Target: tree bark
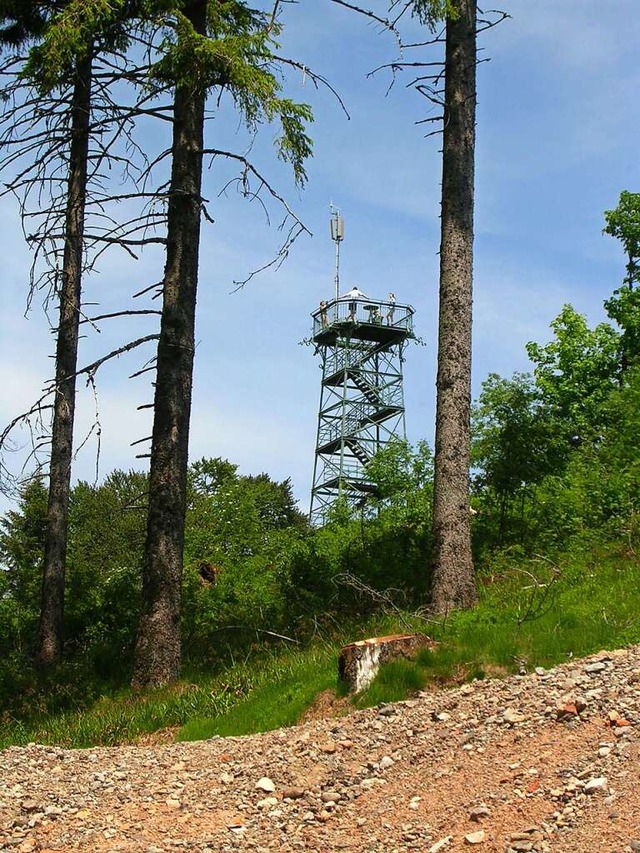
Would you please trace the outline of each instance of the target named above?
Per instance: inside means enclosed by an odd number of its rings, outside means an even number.
[[[143,564],[142,608],[136,644],[133,683],[136,687],[159,686],[179,678],[181,662],[181,595],[190,413],[191,405],[201,212],[201,184],[204,114],[206,91],[196,82],[181,80],[176,85],[174,102],[171,180],[167,216],[167,253],[164,277],[161,325],[158,348],[150,474],[147,530]],[[206,33],[206,0],[193,0],[183,9],[198,33]]]
[[[35,655],[37,665],[45,670],[54,667],[61,659],[63,642],[65,577],[68,527],[68,513],[72,457],[82,273],[83,247],[90,124],[92,58],[90,52],[87,57],[77,60],[71,108],[71,136],[63,261],[59,298],[60,302],[56,352],[55,391],[49,481],[49,492],[44,554],[41,610]]]
[[[457,0],[458,16],[446,22],[445,93],[440,268],[439,327],[433,525],[433,545],[432,610],[441,614],[457,607],[464,608],[472,606],[476,600],[471,541],[469,494],[472,313],[474,178],[476,86],[476,0]]]

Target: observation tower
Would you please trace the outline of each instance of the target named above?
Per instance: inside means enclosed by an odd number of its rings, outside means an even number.
[[[397,303],[393,292],[384,300],[369,297],[356,287],[340,295],[339,270],[339,249],[344,233],[343,219],[337,213],[331,218],[332,236],[336,244],[335,297],[329,301],[323,300],[312,314],[313,322],[312,341],[321,360],[322,376],[310,515],[311,523],[320,525],[326,522],[329,509],[339,498],[351,506],[361,506],[367,496],[375,493],[375,485],[367,473],[368,464],[376,453],[392,441],[405,438],[405,415],[402,366],[404,347],[413,336],[413,307]]]

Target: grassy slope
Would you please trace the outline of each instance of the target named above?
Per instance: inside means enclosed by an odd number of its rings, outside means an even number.
[[[515,670],[520,667],[548,666],[607,647],[612,648],[640,640],[640,562],[635,555],[596,554],[592,552],[574,558],[569,564],[556,566],[543,559],[505,568],[481,585],[481,602],[474,611],[452,614],[444,624],[427,623],[413,617],[396,614],[361,626],[360,637],[406,630],[409,625],[442,641],[438,652],[422,654],[416,663],[390,666],[355,703],[360,707],[398,699],[432,681],[445,683]],[[0,730],[0,747],[33,741],[77,747],[126,742],[165,727],[180,727],[180,739],[197,739],[214,735],[236,735],[294,724],[320,691],[336,685],[336,657],[345,636],[305,649],[272,651],[211,678],[137,696],[128,693],[100,700],[87,710],[46,718],[31,724],[5,723]],[[359,638],[353,630],[348,639]]]

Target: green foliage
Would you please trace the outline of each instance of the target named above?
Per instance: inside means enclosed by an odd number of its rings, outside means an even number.
[[[640,193],[632,193],[628,191],[622,191],[617,208],[613,210],[605,211],[605,219],[606,225],[603,232],[620,240],[628,258],[627,273],[625,284],[630,288],[639,281],[640,273]]]
[[[565,426],[569,436],[575,436],[581,441],[587,440],[598,434],[603,426],[604,406],[610,394],[617,386],[620,369],[618,354],[618,334],[609,324],[601,323],[592,330],[588,326],[585,317],[579,314],[569,305],[565,305],[560,314],[551,324],[555,339],[543,346],[532,342],[525,346],[529,357],[535,364],[534,376],[542,401]]]
[[[640,364],[640,290],[634,288],[629,284],[615,290],[613,296],[604,302],[608,316],[617,323],[621,330],[618,345],[618,355],[620,363],[620,375],[624,375],[629,368]]]
[[[356,701],[365,705],[397,700],[428,685],[434,687],[540,666],[548,667],[602,649],[640,641],[639,612],[640,563],[615,547],[592,543],[553,563],[542,559],[526,560],[514,550],[500,554],[480,585],[480,603],[474,610],[455,612],[444,621],[427,625],[429,632],[440,644],[435,649],[420,652],[415,662],[402,662],[382,669],[376,686]],[[169,689],[132,694],[127,690],[105,690],[104,684],[88,681],[79,669],[65,673],[67,686],[58,682],[48,687],[57,696],[55,713],[31,688],[25,687],[33,717],[21,720],[9,715],[0,716],[0,748],[32,741],[78,747],[124,743],[166,727],[184,726],[179,735],[183,739],[266,730],[296,722],[317,693],[336,685],[338,648],[351,639],[406,631],[409,625],[424,631],[424,624],[407,613],[370,622],[345,622],[340,632],[307,647],[262,650],[257,646],[213,672],[198,675]]]
[[[412,9],[412,13],[419,19],[421,23],[426,24],[430,29],[434,30],[438,23],[448,17],[455,20],[459,16],[459,11],[455,0],[413,0]]]
[[[262,122],[280,122],[281,132],[274,141],[279,157],[292,166],[296,183],[302,186],[306,182],[305,162],[312,153],[312,140],[306,132],[306,125],[314,120],[311,108],[281,96],[280,63],[276,56],[281,25],[269,14],[251,9],[243,2],[236,0],[211,0],[207,4],[207,35],[198,33],[189,19],[181,11],[175,2],[163,26],[164,34],[160,49],[160,57],[153,67],[152,77],[162,85],[173,84],[199,90],[219,89],[222,94],[229,94],[247,128],[254,133]]]
[[[41,2],[37,0],[0,0],[0,43],[3,47],[16,49],[21,48],[27,43],[40,37],[46,29],[46,13]]]

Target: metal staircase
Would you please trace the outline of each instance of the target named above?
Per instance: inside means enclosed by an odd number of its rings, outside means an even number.
[[[322,379],[310,517],[314,524],[324,524],[331,506],[339,499],[355,507],[376,489],[367,472],[367,467],[376,453],[391,441],[405,436],[402,358],[403,349],[413,336],[413,308],[396,304],[393,325],[368,322],[373,316],[386,317],[389,303],[373,303],[378,309],[373,312],[371,300],[360,300],[354,319],[346,311],[346,305],[339,299],[326,304],[324,322],[320,311],[314,312],[314,332],[312,340],[322,360]]]

